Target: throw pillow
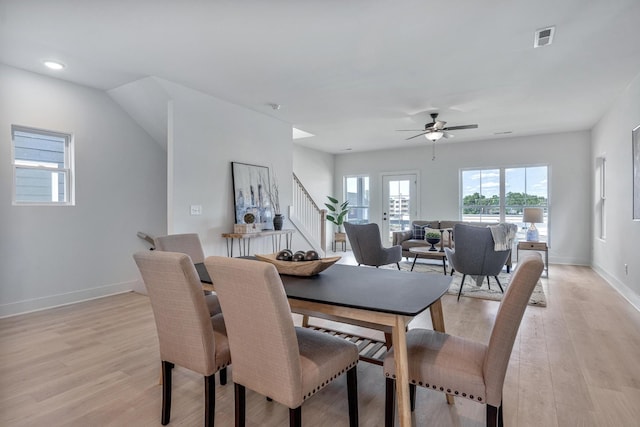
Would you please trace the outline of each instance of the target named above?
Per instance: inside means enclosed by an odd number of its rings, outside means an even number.
[[[413,227],[413,239],[424,240],[425,236],[425,228],[429,228],[428,226],[422,225],[418,225],[414,224]]]

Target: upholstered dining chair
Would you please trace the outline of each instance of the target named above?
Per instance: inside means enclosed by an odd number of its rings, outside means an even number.
[[[412,410],[415,406],[415,389],[418,385],[458,397],[462,397],[487,405],[487,413],[486,426],[503,426],[502,392],[505,376],[514,342],[525,310],[533,290],[540,277],[544,266],[540,254],[534,253],[518,263],[510,284],[500,304],[488,344],[479,343],[471,340],[430,330],[420,329],[410,329],[406,336],[409,370],[410,394],[412,401]],[[394,416],[395,365],[393,348],[385,355],[384,372],[386,379],[385,425],[389,427],[393,426]]]
[[[197,233],[186,233],[184,234],[174,234],[154,238],[156,250],[183,253],[188,254],[194,264],[204,263],[205,255],[199,237]],[[217,295],[205,292],[205,300],[212,316],[221,313],[220,306]]]
[[[158,334],[162,373],[162,409],[161,422],[163,426],[170,422],[172,377],[171,373],[175,364],[196,372],[204,376],[205,390],[205,426],[214,426],[215,398],[215,373],[225,368],[231,362],[228,342],[223,317],[219,314],[211,317],[202,295],[202,289],[198,274],[190,258],[186,254],[160,251],[137,252],[134,257],[141,274],[150,299]]]
[[[346,222],[344,225],[355,258],[358,265],[365,265],[378,267],[384,265],[395,263],[400,271],[399,263],[402,258],[402,247],[398,245],[387,248],[383,247],[380,232],[378,225],[374,223],[364,224],[353,224]]]
[[[494,277],[501,291],[504,292],[498,277],[512,250],[495,251],[495,245],[491,231],[488,227],[483,227],[464,224],[455,224],[453,230],[453,236],[455,243],[455,249],[444,248],[448,262],[451,268],[451,276],[456,271],[463,274],[458,295],[458,301],[460,298],[465,280],[468,275],[475,276],[480,276],[482,281],[487,276],[487,283],[490,288],[489,279],[490,276]]]
[[[291,426],[301,426],[301,404],[343,373],[347,373],[348,402],[350,427],[358,426],[357,385],[358,350],[356,345],[346,340],[313,330],[294,327],[290,309],[281,279],[274,265],[254,260],[220,257],[207,257],[205,263],[220,299],[225,318],[233,364],[233,376],[235,395],[236,426],[245,426],[245,390],[248,388],[288,407]]]

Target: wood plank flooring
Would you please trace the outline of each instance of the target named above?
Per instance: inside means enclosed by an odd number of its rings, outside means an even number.
[[[147,296],[129,293],[0,320],[0,426],[160,426],[161,389],[158,383],[159,362],[155,325]],[[545,308],[528,307],[513,351],[504,389],[504,413],[506,426],[638,426],[640,410],[640,314],[590,269],[585,267],[552,265],[549,279],[542,278],[549,305]],[[483,427],[485,406],[458,398],[454,406],[448,406],[442,394],[418,388],[414,425]],[[498,302],[444,296],[443,307],[447,331],[481,341],[487,341]],[[203,424],[204,380],[197,374],[175,367],[171,426],[198,426]],[[345,378],[340,378],[307,402],[302,410],[304,426],[348,426]],[[380,366],[360,362],[358,367],[360,422],[361,426],[382,426],[384,413],[384,380]],[[247,390],[247,426],[287,426],[287,409]],[[216,386],[216,422],[218,426],[233,426],[233,385]],[[383,339],[380,333],[312,319],[314,323]],[[412,327],[430,327],[430,317],[426,312],[412,323]]]

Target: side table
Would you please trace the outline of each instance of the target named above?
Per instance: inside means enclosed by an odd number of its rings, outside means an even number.
[[[547,277],[549,276],[548,267],[549,266],[548,259],[548,246],[546,242],[539,242],[523,241],[519,241],[517,247],[517,253],[518,261],[520,260],[519,255],[520,250],[530,250],[544,252],[545,254],[545,261],[544,268]]]

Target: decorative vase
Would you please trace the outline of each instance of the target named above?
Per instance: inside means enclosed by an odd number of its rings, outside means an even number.
[[[429,251],[438,251],[438,250],[434,245],[440,242],[440,238],[426,238],[426,241],[431,244],[431,249],[430,247]]]
[[[282,230],[283,225],[284,221],[284,218],[282,214],[275,214],[273,220],[274,230]]]

